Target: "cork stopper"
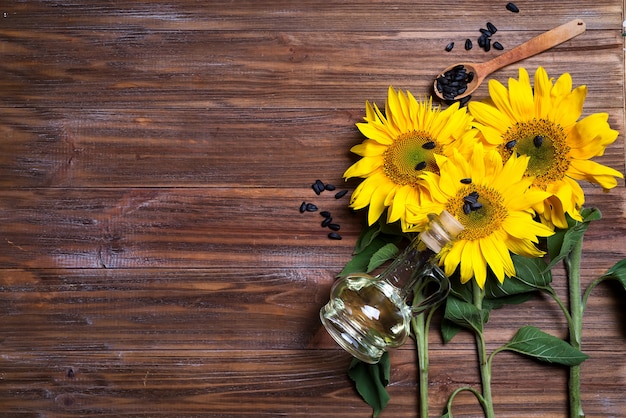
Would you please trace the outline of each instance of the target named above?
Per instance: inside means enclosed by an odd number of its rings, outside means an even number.
[[[439,216],[433,214],[429,215],[430,222],[425,230],[420,235],[421,241],[430,249],[436,253],[439,253],[444,246],[458,236],[464,229],[462,224],[448,212],[444,210]]]

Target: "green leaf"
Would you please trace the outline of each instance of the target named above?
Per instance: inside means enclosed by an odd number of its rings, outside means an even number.
[[[374,270],[378,267],[383,264],[387,261],[393,258],[398,254],[399,250],[397,246],[393,243],[389,243],[384,245],[373,254],[369,261],[366,272],[370,272]]]
[[[388,243],[384,238],[376,238],[368,244],[368,246],[357,253],[353,257],[344,267],[339,276],[343,276],[351,273],[362,272],[366,272],[372,257],[377,251]]]
[[[550,285],[552,281],[552,277],[551,270],[547,268],[547,264],[543,258],[530,258],[517,255],[513,255],[512,258],[516,272],[516,279],[535,289],[547,289]]]
[[[548,245],[551,261],[547,268],[550,269],[559,262],[569,255],[572,249],[579,240],[582,240],[590,222],[601,219],[601,214],[599,210],[595,208],[585,208],[581,210],[582,222],[572,220],[569,216],[567,217],[568,227],[565,231],[556,231],[554,235],[548,238]]]
[[[451,294],[459,299],[469,303],[471,303],[473,299],[472,286],[472,282],[470,281],[466,283],[461,283],[460,278],[460,271],[457,267],[457,269],[450,278],[451,288]]]
[[[378,363],[374,364],[369,364],[354,358],[348,370],[348,375],[355,383],[357,391],[367,404],[373,408],[373,417],[377,417],[389,402],[390,397],[385,387],[389,384],[390,372],[390,367],[389,354],[385,352]]]
[[[380,225],[377,223],[362,229],[360,234],[355,245],[354,254],[359,254],[366,249],[372,244],[374,240],[380,233]]]
[[[525,293],[522,293],[509,296],[504,296],[496,298],[484,298],[482,305],[483,309],[488,310],[499,309],[506,305],[515,305],[523,303],[529,300],[533,297],[533,292],[529,292]]]
[[[492,274],[485,283],[485,296],[488,300],[492,308],[498,308],[506,304],[517,304],[528,300],[533,292],[539,289],[547,289],[550,285],[552,278],[551,270],[546,270],[547,266],[545,262],[542,258],[531,258],[514,255],[512,257],[515,268],[517,274],[513,277],[506,277],[502,284]]]
[[[444,318],[441,322],[441,332],[444,344],[449,343],[463,328],[457,325],[451,321]]]
[[[565,341],[544,332],[533,326],[526,326],[521,328],[503,348],[503,349],[520,353],[545,362],[561,364],[561,365],[572,366],[578,365],[589,357],[575,348]]]
[[[613,279],[617,280],[621,283],[626,291],[626,259],[622,259],[610,268],[602,277],[608,279]]]
[[[482,333],[483,325],[487,322],[489,315],[489,310],[480,310],[473,305],[459,299],[452,295],[449,295],[446,300],[446,304],[444,318],[463,328],[468,328],[478,333]]]

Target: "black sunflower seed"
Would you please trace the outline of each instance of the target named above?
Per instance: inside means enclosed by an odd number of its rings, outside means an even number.
[[[301,204],[299,209],[300,213],[304,213],[306,211],[306,207],[307,205],[305,201],[304,200]]]
[[[436,145],[437,144],[433,141],[431,141],[424,143],[422,146],[422,148],[429,150],[434,149]]]
[[[487,25],[487,28],[491,34],[495,34],[497,32],[497,28],[490,22],[487,22],[486,27]]]
[[[421,161],[415,165],[415,170],[422,170],[426,168],[427,164],[425,161]]]
[[[315,204],[311,203],[307,203],[305,207],[305,210],[309,212],[314,212],[318,210],[318,208]]]
[[[463,184],[470,184],[472,183],[472,179],[470,178],[464,178],[459,181]]]
[[[334,231],[339,231],[340,229],[340,225],[335,223],[330,223],[328,226],[328,228]]]
[[[467,215],[471,213],[471,204],[469,203],[464,203],[463,208],[463,212]]]
[[[478,199],[477,196],[473,196],[469,195],[467,197],[466,195],[463,199],[464,202],[470,204],[470,205],[473,204],[477,203]]]
[[[504,48],[501,44],[501,43],[496,41],[496,42],[493,43],[493,48],[497,50],[501,50],[500,51],[504,49]]]
[[[464,44],[465,50],[471,50],[473,46],[472,42],[469,38],[465,40],[465,46]]]
[[[484,48],[486,41],[488,38],[488,36],[484,34],[478,38],[478,44],[480,48]]]
[[[332,219],[331,217],[327,217],[321,222],[321,226],[323,227],[327,227],[328,226],[332,223]]]
[[[324,186],[325,190],[332,191],[333,191],[337,188],[333,185],[331,184],[327,184]]]
[[[542,136],[538,135],[534,137],[533,142],[534,146],[538,148],[542,146],[544,138]]]
[[[328,211],[324,211],[320,212],[320,214],[322,217],[328,218],[331,217],[331,213]]]
[[[445,48],[446,53],[447,52],[450,52],[454,47],[454,42],[450,42]]]
[[[492,39],[488,38],[485,40],[485,44],[483,48],[485,52],[486,52],[490,51],[491,47],[491,40]]]
[[[517,143],[517,141],[515,140],[511,140],[506,143],[505,146],[508,149],[512,149]]]
[[[506,4],[506,9],[514,13],[519,13],[519,9],[514,3],[510,2]]]
[[[460,106],[462,107],[466,106],[471,99],[471,95],[468,95],[459,100]]]
[[[477,202],[475,203],[470,203],[470,206],[471,210],[477,210],[483,207],[483,205],[481,203]]]
[[[339,199],[346,195],[348,191],[349,190],[344,190],[337,192],[334,197],[336,198],[334,199]]]
[[[341,235],[335,232],[331,232],[328,234],[328,238],[335,240],[340,240],[342,239]]]

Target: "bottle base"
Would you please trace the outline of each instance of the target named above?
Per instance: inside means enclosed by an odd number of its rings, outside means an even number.
[[[371,345],[371,342],[366,341],[366,337],[355,328],[350,326],[350,322],[345,319],[340,317],[337,311],[326,305],[320,309],[320,319],[327,331],[336,342],[345,350],[358,359],[369,364],[375,364],[380,360],[385,350]]]

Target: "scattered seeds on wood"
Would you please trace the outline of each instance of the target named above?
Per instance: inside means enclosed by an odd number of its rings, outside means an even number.
[[[506,4],[506,9],[514,13],[519,13],[520,10],[519,9],[514,3],[510,2]]]
[[[331,232],[328,234],[328,238],[335,240],[341,240],[342,238],[342,236],[336,232]]]
[[[334,231],[339,231],[340,229],[340,225],[335,223],[330,223],[328,226],[328,228]]]

